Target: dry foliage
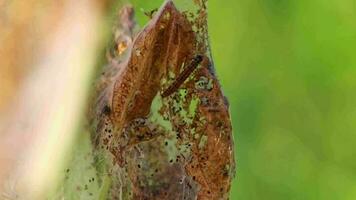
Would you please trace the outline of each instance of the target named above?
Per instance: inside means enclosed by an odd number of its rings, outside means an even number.
[[[116,29],[113,47],[108,55],[109,62],[98,82],[91,115],[94,126],[92,137],[95,149],[97,169],[102,173],[102,177],[108,175],[111,182],[108,193],[111,199],[228,199],[231,181],[235,172],[235,164],[233,150],[232,131],[227,101],[222,92],[214,71],[208,44],[207,31],[205,1],[200,3],[197,15],[187,12],[180,12],[171,1],[167,1],[144,28],[138,32],[134,22],[134,10],[130,7],[124,7],[121,13],[121,25]]]

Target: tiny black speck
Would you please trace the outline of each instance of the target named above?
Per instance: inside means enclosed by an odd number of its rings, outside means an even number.
[[[103,114],[108,115],[111,113],[111,108],[107,105],[105,105],[102,111]]]

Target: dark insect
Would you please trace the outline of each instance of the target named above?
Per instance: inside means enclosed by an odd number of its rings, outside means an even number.
[[[190,75],[190,74],[194,72],[197,67],[201,62],[203,60],[203,56],[202,55],[198,55],[194,57],[194,58],[191,62],[176,79],[162,94],[161,96],[164,98],[169,96],[177,90],[184,82]]]

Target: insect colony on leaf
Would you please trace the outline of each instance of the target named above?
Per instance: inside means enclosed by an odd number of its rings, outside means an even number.
[[[182,12],[177,9],[172,1],[166,1],[142,30],[138,32],[134,20],[134,11],[132,7],[124,6],[120,13],[120,23],[114,34],[114,48],[108,54],[108,64],[98,82],[91,114],[93,126],[92,139],[97,160],[105,160],[104,164],[97,164],[98,171],[103,174],[109,174],[110,184],[108,191],[103,191],[112,199],[228,199],[231,182],[235,172],[235,165],[233,149],[232,130],[227,103],[214,72],[207,39],[206,9],[205,5],[206,1],[200,2],[197,17],[188,12]]]

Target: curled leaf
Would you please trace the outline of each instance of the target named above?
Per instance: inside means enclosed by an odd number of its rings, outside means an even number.
[[[105,164],[96,167],[102,172],[102,176],[107,175],[111,181],[108,194],[113,199],[228,199],[231,181],[234,175],[235,165],[233,149],[232,131],[227,101],[223,94],[214,72],[207,39],[206,13],[205,2],[201,3],[198,18],[191,18],[189,13],[182,13],[177,9],[172,1],[167,1],[140,32],[134,33],[133,18],[121,14],[122,24],[118,36],[115,40],[116,51],[109,56],[109,64],[98,83],[95,103],[92,116],[95,129],[92,134],[92,139],[98,160],[105,160]],[[133,13],[132,7],[125,7],[123,13]]]

